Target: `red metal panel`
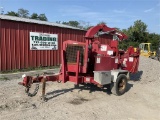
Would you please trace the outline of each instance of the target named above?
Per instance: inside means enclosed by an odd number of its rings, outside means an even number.
[[[16,41],[15,43],[16,37],[16,33],[14,24],[11,24],[11,29],[12,27],[11,34],[12,38],[11,43],[11,53],[12,51],[11,56],[12,65],[11,69],[16,69],[16,54],[15,47],[16,49],[15,45],[16,47]]]
[[[24,33],[25,29],[24,28],[25,25],[23,24],[19,24],[19,40],[20,44],[19,48],[20,50],[20,69],[23,68],[24,68],[24,64],[25,60],[24,59],[25,53],[24,48],[25,50],[25,44],[24,46],[25,42],[25,37],[26,37]]]
[[[0,53],[1,51],[1,57],[0,55],[1,59],[1,64],[0,62],[1,66],[1,70],[6,70],[6,53],[5,42],[4,38],[5,40],[5,30],[3,26],[4,26],[4,22],[3,24],[1,20],[0,22],[1,28],[0,26],[1,31],[0,34],[2,35],[0,35],[2,39],[0,40],[1,44]]]
[[[97,63],[97,60],[95,63],[95,71],[106,71],[116,69],[118,68],[118,64],[115,63],[115,57],[112,57],[108,56],[110,57],[106,56],[97,56],[96,59],[96,61],[98,57],[100,59],[100,63]]]
[[[34,51],[35,52],[35,61],[36,62],[35,65],[37,67],[41,66],[41,54],[39,50]],[[34,31],[37,31],[37,32],[43,32],[43,29],[40,29],[44,27],[42,25],[39,25],[34,27]],[[28,39],[28,42],[30,38]],[[33,25],[31,25],[32,27]],[[28,33],[29,34],[30,31]],[[28,36],[29,36],[29,35]],[[29,43],[28,44],[29,44]],[[29,46],[30,47],[30,46]],[[30,48],[29,49],[30,49]],[[30,51],[30,50],[29,50]]]
[[[7,63],[3,66],[5,66],[5,69],[9,69],[10,63],[10,28],[9,30],[10,23],[7,23],[6,28],[4,31],[4,38],[9,40],[5,41],[7,40],[4,40],[3,48],[4,46],[4,54],[5,54],[4,56],[5,60],[4,58],[5,62],[3,63]],[[3,65],[3,64],[2,63],[2,65]]]
[[[0,71],[3,71],[17,69],[21,69],[31,67],[37,67],[41,65],[44,66],[52,66],[59,65],[61,62],[61,53],[62,45],[63,41],[68,40],[75,40],[81,42],[85,42],[84,36],[85,36],[86,31],[81,30],[77,30],[66,28],[62,28],[54,26],[42,25],[38,24],[21,22],[8,20],[1,20],[0,18]],[[30,32],[37,32],[54,34],[58,34],[58,50],[30,50],[30,40],[29,36]],[[100,42],[105,43],[109,43],[109,42],[111,38],[107,38],[107,40],[106,41],[106,37],[102,36],[103,37],[99,38]]]

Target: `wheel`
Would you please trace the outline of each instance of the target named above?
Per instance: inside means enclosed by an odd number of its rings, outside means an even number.
[[[111,84],[111,90],[112,94],[114,94],[118,96],[119,96],[125,93],[126,92],[127,84],[127,78],[125,74],[120,74],[117,78],[116,82],[112,83]]]
[[[74,84],[74,88],[79,88],[79,84]]]
[[[57,80],[58,83],[61,83],[61,80]]]
[[[158,61],[160,61],[160,57],[158,57]]]

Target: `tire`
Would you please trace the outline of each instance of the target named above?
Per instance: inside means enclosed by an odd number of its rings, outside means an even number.
[[[127,84],[127,78],[125,74],[120,74],[117,78],[116,82],[111,83],[111,90],[112,94],[119,96],[125,93],[126,92]]]
[[[160,57],[158,57],[158,61],[160,62]]]

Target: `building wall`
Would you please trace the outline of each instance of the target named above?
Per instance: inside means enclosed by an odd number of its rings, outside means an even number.
[[[32,23],[21,22],[9,20],[4,20],[0,19],[0,71],[4,71],[9,70],[26,68],[31,67],[37,67],[41,65],[44,66],[51,66],[60,65],[61,59],[61,54],[60,56],[62,46],[62,42],[66,40],[74,40],[84,42],[85,40],[84,38],[86,31],[66,28],[57,27],[53,26],[43,25]],[[54,34],[58,34],[58,50],[30,50],[29,37],[29,33],[31,32],[37,32]],[[111,37],[103,37],[99,39],[102,43],[109,43]]]

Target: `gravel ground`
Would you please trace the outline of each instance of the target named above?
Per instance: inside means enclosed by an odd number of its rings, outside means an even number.
[[[106,89],[104,90],[93,87],[91,92],[88,88],[81,86],[80,85],[80,89],[75,89],[73,83],[64,83],[48,82],[46,90],[48,101],[44,102],[40,99],[41,91],[41,85],[38,94],[34,97],[28,97],[24,92],[24,87],[17,84],[21,79],[15,79],[15,75],[9,75],[10,80],[0,80],[0,120],[42,120],[40,119],[49,120],[156,120],[160,119],[160,113],[159,115],[160,107],[160,71],[159,73],[160,67],[160,62],[147,58],[141,57],[140,60],[139,71],[137,74],[131,75],[131,81],[129,81],[127,91],[124,95],[120,96],[116,96],[112,94]]]

